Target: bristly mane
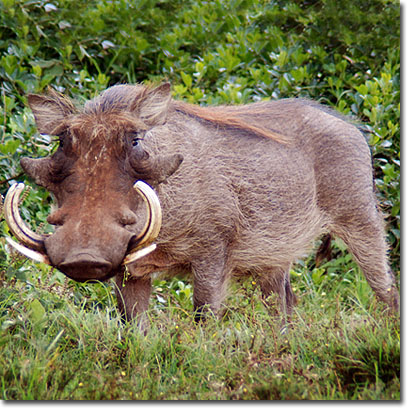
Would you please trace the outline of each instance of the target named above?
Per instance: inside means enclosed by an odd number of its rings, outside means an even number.
[[[231,127],[250,132],[283,144],[289,143],[289,138],[282,134],[267,128],[250,120],[249,109],[246,105],[232,106],[223,106],[205,107],[186,103],[181,101],[173,100],[173,104],[176,110],[184,113],[210,122],[225,127]],[[257,114],[265,115],[269,112],[260,105],[260,110],[256,111],[252,109],[252,113]],[[247,120],[243,119],[244,116]]]
[[[201,119],[222,127],[232,127],[243,131],[252,133],[285,144],[290,142],[288,137],[276,131],[263,126],[259,120],[265,118],[269,114],[269,110],[266,104],[262,103],[258,103],[252,104],[252,110],[249,109],[249,105],[227,106],[212,106],[206,107],[190,104],[176,100],[172,100],[172,105],[174,109],[185,114]],[[136,101],[143,102],[145,98],[151,91],[155,91],[155,84],[145,85],[128,85],[127,84],[110,87],[99,96],[89,101],[85,105],[85,112],[91,113],[104,112],[115,110],[129,110],[133,111],[137,108]]]

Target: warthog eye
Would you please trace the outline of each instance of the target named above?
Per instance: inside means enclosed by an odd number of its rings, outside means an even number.
[[[132,146],[135,147],[139,145],[139,141],[143,140],[144,136],[145,135],[141,132],[134,132],[136,133],[132,133]]]

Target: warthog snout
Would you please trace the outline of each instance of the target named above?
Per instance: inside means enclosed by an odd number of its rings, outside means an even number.
[[[105,280],[115,275],[121,267],[122,262],[133,242],[135,235],[119,224],[112,223],[101,223],[101,227],[105,230],[104,236],[99,229],[92,229],[86,223],[82,224],[71,218],[70,221],[57,228],[55,232],[45,240],[44,244],[46,252],[50,260],[51,264],[71,278],[78,281],[95,280]],[[112,238],[116,237],[116,242],[113,246],[108,242],[108,238]]]
[[[70,253],[63,262],[57,265],[57,268],[63,272],[72,279],[80,281],[89,280],[104,280],[110,277],[113,266],[112,263],[97,254],[95,250],[89,249],[91,250],[83,250]],[[85,271],[87,274],[87,278],[84,278]]]

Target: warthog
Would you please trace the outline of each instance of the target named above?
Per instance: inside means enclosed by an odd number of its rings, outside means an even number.
[[[362,133],[353,125],[330,110],[310,101],[299,99],[288,99],[237,106],[201,107],[173,100],[170,93],[170,84],[156,86],[120,85],[111,87],[79,109],[67,98],[53,91],[46,95],[28,95],[39,132],[59,137],[59,147],[52,156],[39,159],[23,158],[20,165],[34,181],[54,194],[58,207],[47,219],[56,228],[52,235],[39,235],[31,231],[19,217],[18,201],[23,185],[19,184],[10,189],[5,201],[5,214],[11,230],[22,245],[8,240],[27,256],[50,264],[77,281],[115,279],[120,309],[130,319],[148,308],[152,273],[162,271],[171,274],[186,272],[193,276],[193,303],[197,312],[206,307],[215,311],[221,306],[228,280],[232,276],[251,275],[259,282],[263,297],[276,294],[284,313],[290,314],[296,300],[290,285],[289,269],[295,259],[306,255],[315,239],[326,233],[340,237],[347,245],[378,298],[395,311],[399,306],[399,298],[388,262],[383,219],[375,198],[370,150]]]

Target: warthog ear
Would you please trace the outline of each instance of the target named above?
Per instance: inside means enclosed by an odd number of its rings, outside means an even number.
[[[32,94],[28,95],[28,103],[33,112],[36,122],[37,127],[39,132],[45,134],[52,134],[53,130],[58,126],[65,117],[76,112],[75,108],[71,101],[67,98],[53,90],[49,89],[49,95],[38,95]]]
[[[162,125],[166,120],[168,109],[171,99],[171,95],[170,91],[171,87],[169,83],[164,83],[157,87],[149,90],[142,98],[138,96],[138,101],[134,101],[134,106],[143,122],[149,126]]]

